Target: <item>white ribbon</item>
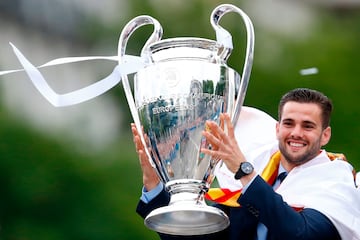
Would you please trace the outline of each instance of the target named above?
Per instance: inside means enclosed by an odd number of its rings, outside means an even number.
[[[22,54],[16,46],[10,43],[16,56],[24,69],[19,69],[3,71],[0,71],[0,76],[18,72],[25,71],[33,84],[40,93],[55,107],[61,107],[73,105],[87,101],[96,97],[108,91],[120,82],[122,77],[129,74],[135,73],[146,66],[145,62],[141,57],[129,55],[123,55],[120,62],[120,56],[98,56],[76,57],[58,58],[36,67]],[[86,87],[64,94],[57,94],[49,85],[39,70],[41,68],[63,64],[85,61],[90,61],[92,60],[102,60],[119,61],[118,65],[114,69],[110,75]],[[227,31],[219,27],[216,31],[216,35],[218,43],[228,48],[233,48],[231,36]]]
[[[233,49],[233,45],[232,38],[231,34],[226,30],[222,28],[217,28],[216,31],[216,39],[219,44],[224,46],[224,47],[229,49]]]
[[[55,107],[61,107],[73,105],[92,99],[106,92],[121,81],[121,76],[134,73],[145,66],[145,64],[140,57],[128,55],[123,56],[122,62],[116,66],[111,74],[97,82],[83,88],[64,94],[57,94],[49,85],[38,69],[40,68],[82,61],[103,60],[118,61],[119,57],[117,56],[108,56],[76,57],[60,58],[52,60],[40,66],[36,67],[30,63],[20,51],[11,43],[10,43],[16,56],[24,69],[0,71],[0,76],[21,71],[25,71],[33,84],[40,93]]]

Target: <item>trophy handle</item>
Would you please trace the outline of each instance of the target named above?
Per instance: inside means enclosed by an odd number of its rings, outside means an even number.
[[[118,58],[119,66],[122,62],[126,51],[127,42],[130,37],[139,27],[150,24],[154,25],[154,29],[152,34],[146,42],[141,52],[142,57],[147,54],[148,46],[153,43],[159,41],[162,37],[163,31],[162,27],[159,22],[155,19],[151,17],[146,15],[142,15],[134,18],[125,26],[120,35],[118,45]],[[158,171],[157,166],[152,159],[146,143],[145,137],[143,133],[138,112],[135,103],[131,87],[129,83],[127,75],[122,75],[122,83],[130,110],[132,116],[140,137],[146,153],[149,159],[150,163],[157,171],[156,171],[162,181],[164,182],[164,177],[161,173],[161,171]]]
[[[219,22],[222,16],[229,12],[236,12],[241,16],[246,28],[247,36],[247,43],[245,61],[241,77],[242,79],[236,96],[237,96],[233,111],[232,118],[232,122],[234,126],[238,119],[240,114],[241,108],[243,104],[252,68],[254,51],[254,46],[255,38],[253,25],[249,17],[240,9],[233,5],[229,4],[222,4],[215,8],[212,13],[210,20],[213,27],[216,32],[217,41],[220,41],[224,46],[224,50],[220,53],[220,57],[222,57],[225,61],[229,56],[232,49],[232,45],[231,36],[226,30],[219,25]]]

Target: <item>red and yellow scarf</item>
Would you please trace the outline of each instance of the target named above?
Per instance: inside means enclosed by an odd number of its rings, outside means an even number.
[[[241,205],[237,201],[241,194],[241,189],[234,191],[229,190],[231,189],[221,188],[210,188],[205,197],[208,200],[228,206],[233,207],[238,207]],[[279,150],[271,156],[270,160],[262,172],[261,176],[268,184],[273,185],[277,176],[280,160],[281,155]],[[339,159],[347,161],[344,154],[338,153],[328,153],[327,154],[330,160]]]

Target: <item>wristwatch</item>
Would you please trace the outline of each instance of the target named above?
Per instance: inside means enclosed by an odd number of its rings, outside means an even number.
[[[252,164],[248,162],[242,162],[240,165],[239,169],[238,170],[235,174],[234,178],[237,180],[238,180],[244,176],[251,174],[254,170],[254,168]]]

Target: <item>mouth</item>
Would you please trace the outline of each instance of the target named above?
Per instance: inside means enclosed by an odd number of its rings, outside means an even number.
[[[290,141],[287,141],[288,146],[290,146],[290,147],[293,151],[297,151],[306,146],[308,145],[304,142],[301,142],[292,140],[288,140]]]

